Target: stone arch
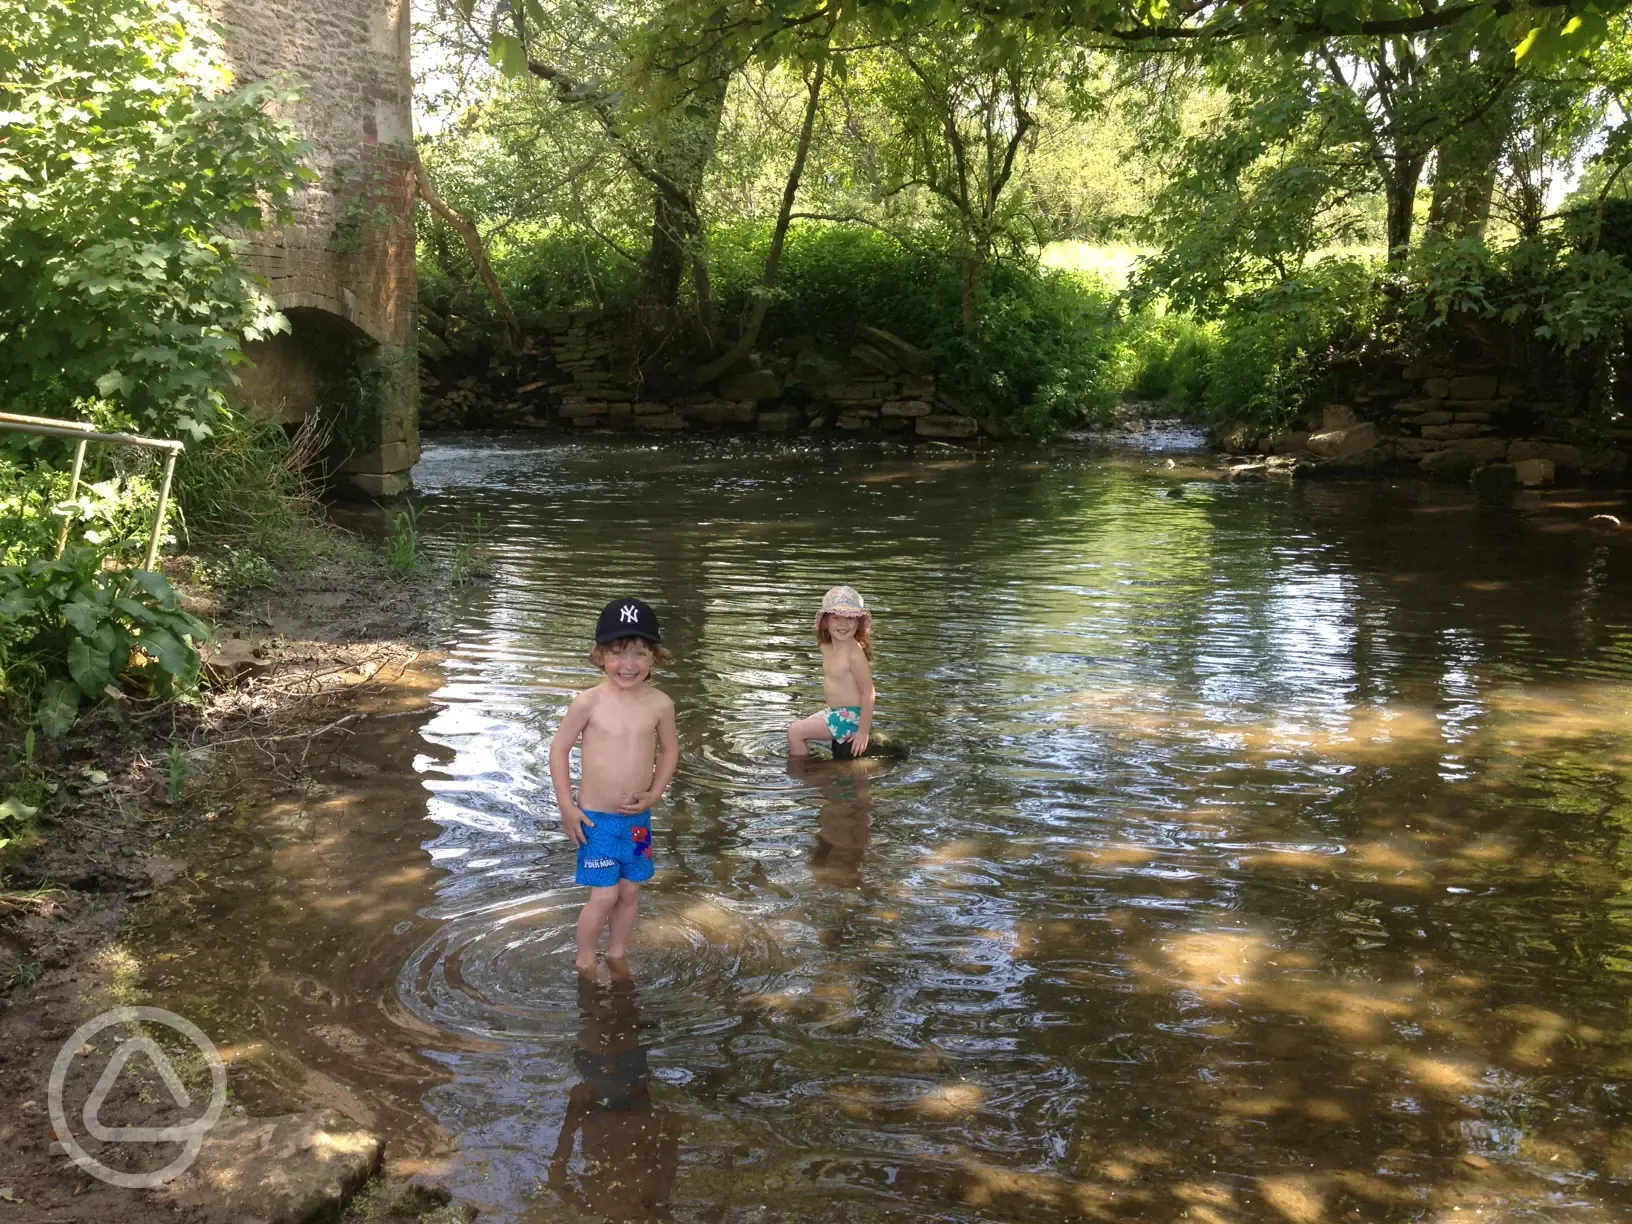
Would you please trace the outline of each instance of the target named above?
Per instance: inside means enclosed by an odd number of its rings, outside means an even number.
[[[238,83],[294,79],[303,86],[303,99],[283,114],[313,147],[307,162],[319,177],[295,198],[291,224],[252,236],[246,264],[266,281],[273,299],[290,319],[293,331],[245,347],[255,367],[241,374],[244,400],[287,421],[300,404],[313,406],[314,349],[335,336],[367,337],[361,356],[390,370],[369,448],[354,455],[342,469],[350,486],[370,496],[393,496],[408,490],[408,471],[418,459],[417,288],[414,216],[415,190],[409,51],[409,0],[200,0],[224,33],[226,54]]]
[[[290,324],[290,330],[244,346],[251,363],[239,369],[241,398],[272,419],[287,425],[298,424],[321,407],[325,382],[331,377],[333,364],[344,350],[360,351],[365,361],[378,351],[380,342],[359,325],[326,308],[319,295],[291,295],[292,300],[279,303]]]

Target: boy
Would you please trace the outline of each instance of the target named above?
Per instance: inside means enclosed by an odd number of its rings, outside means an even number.
[[[647,683],[653,664],[667,660],[654,612],[640,600],[624,598],[611,601],[600,614],[590,661],[604,672],[602,683],[575,696],[550,746],[550,771],[565,833],[578,848],[576,883],[590,887],[590,896],[577,921],[577,967],[581,973],[594,973],[601,928],[610,927],[607,958],[616,968],[625,956],[638,909],[639,885],[653,876],[650,810],[672,779],[678,764],[679,750],[672,699]],[[570,784],[570,751],[582,736],[580,790],[575,803]]]

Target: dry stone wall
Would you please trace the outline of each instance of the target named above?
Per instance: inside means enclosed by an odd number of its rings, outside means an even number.
[[[1315,472],[1413,471],[1429,478],[1468,481],[1495,488],[1514,485],[1533,487],[1560,482],[1614,482],[1628,475],[1632,430],[1613,427],[1570,411],[1562,400],[1548,400],[1511,374],[1473,363],[1445,360],[1359,362],[1342,373],[1343,402],[1331,402],[1293,428],[1266,435],[1237,424],[1216,430],[1218,443],[1232,454],[1262,456],[1269,466],[1287,471],[1302,465]],[[1249,473],[1259,469],[1251,463],[1238,470]]]
[[[307,163],[319,177],[295,199],[293,223],[255,236],[249,265],[268,280],[272,295],[291,320],[294,332],[248,347],[254,365],[244,380],[244,398],[282,421],[296,421],[315,410],[337,362],[359,361],[377,368],[368,402],[326,406],[359,415],[344,433],[364,439],[352,454],[340,457],[350,484],[366,494],[392,497],[408,488],[407,471],[419,457],[414,189],[409,0],[202,0],[224,32],[226,52],[239,84],[268,80],[295,84],[303,98],[283,114],[313,147]]]
[[[635,364],[617,343],[617,324],[594,311],[581,311],[555,320],[525,342],[514,391],[499,397],[492,386],[471,375],[444,386],[434,373],[427,377],[426,427],[482,426],[557,427],[574,430],[605,428],[660,432],[723,428],[773,433],[835,430],[853,434],[901,434],[940,439],[967,439],[998,432],[996,425],[984,425],[939,389],[932,359],[913,345],[881,329],[867,328],[844,362],[822,357],[808,340],[795,340],[773,354],[752,354],[745,366],[719,379],[713,389],[656,398],[627,373]]]

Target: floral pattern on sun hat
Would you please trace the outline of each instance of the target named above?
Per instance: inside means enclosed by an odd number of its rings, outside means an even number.
[[[870,629],[872,621],[871,613],[866,609],[862,596],[852,586],[840,585],[831,588],[825,593],[820,610],[816,618],[816,625],[819,631],[823,616],[831,614],[856,617],[862,619],[864,627]]]

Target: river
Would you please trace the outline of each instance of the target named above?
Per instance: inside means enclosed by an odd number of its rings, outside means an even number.
[[[429,1172],[495,1220],[872,1221],[1611,1221],[1631,1209],[1632,794],[1628,794],[1632,605],[1627,543],[1586,529],[1595,498],[1564,493],[1499,504],[1416,482],[1222,484],[1194,477],[1179,433],[1123,449],[979,453],[720,440],[647,445],[609,438],[548,445],[478,434],[434,441],[416,472],[431,552],[485,539],[494,572],[438,613],[439,664],[317,755],[312,784],[272,781],[191,837],[195,878],[148,937],[150,996],[232,1039],[252,1104],[314,1098],[344,1107],[384,1133],[399,1167]],[[581,987],[571,967],[578,890],[547,777],[548,740],[571,695],[597,679],[586,660],[596,611],[622,593],[654,605],[675,660],[658,678],[677,705],[683,762],[653,821],[658,875],[645,890],[628,980]],[[879,722],[910,758],[788,768],[782,727],[823,704],[811,621],[824,588],[853,583],[874,609]]]

